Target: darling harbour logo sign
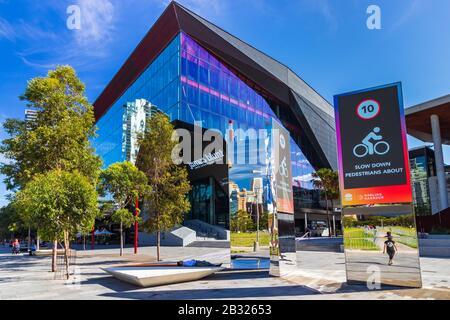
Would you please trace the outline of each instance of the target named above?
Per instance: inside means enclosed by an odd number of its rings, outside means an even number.
[[[223,150],[219,150],[218,152],[205,154],[205,156],[199,159],[189,163],[190,170],[194,170],[199,169],[212,164],[219,162],[223,162],[224,154]]]
[[[226,131],[225,136],[218,130],[211,129],[203,131],[202,122],[195,122],[192,131],[184,128],[177,128],[173,134],[172,139],[178,143],[172,151],[172,160],[175,165],[183,164],[188,165],[191,170],[195,170],[215,164],[226,164],[230,166],[241,165],[255,165],[268,166],[269,162],[281,164],[283,161],[277,161],[278,152],[271,153],[268,149],[278,150],[280,146],[287,147],[287,143],[284,136],[280,136],[279,129],[239,129],[235,130],[230,126]],[[277,165],[272,168],[273,174],[277,174],[280,169]],[[286,168],[290,163],[286,162]]]

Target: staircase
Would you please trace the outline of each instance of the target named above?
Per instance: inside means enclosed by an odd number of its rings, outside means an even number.
[[[182,224],[186,227],[195,231],[197,236],[197,241],[206,241],[225,240],[229,241],[230,237],[230,232],[224,228],[219,226],[209,224],[200,220],[187,220]]]
[[[420,255],[426,257],[446,257],[446,258],[450,257],[450,235],[427,235],[426,238],[419,239],[419,245]]]
[[[319,238],[296,238],[296,251],[309,251],[330,252],[343,252],[343,237],[332,238],[326,237]]]
[[[230,241],[224,240],[214,240],[210,241],[206,240],[199,240],[193,242],[186,247],[206,248],[209,248],[226,249],[230,248]]]

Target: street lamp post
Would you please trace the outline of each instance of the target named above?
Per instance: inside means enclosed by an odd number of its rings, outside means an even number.
[[[257,187],[255,188],[256,194],[256,212],[257,220],[256,224],[257,224],[256,236],[256,240],[254,244],[254,252],[259,251],[259,244],[260,236],[259,238],[260,227],[259,229],[260,224],[259,205],[259,187]]]
[[[139,226],[137,221],[136,220],[134,227],[135,227],[134,244],[134,254],[136,255],[138,252],[138,238]],[[135,203],[135,209],[136,207],[135,213],[136,219],[139,215],[139,200],[136,196]]]
[[[256,224],[257,224],[256,230],[257,228],[256,235],[256,240],[254,243],[254,252],[259,251],[260,230],[259,225],[260,227],[260,223],[259,204],[259,190],[261,190],[261,187],[257,186],[255,187],[256,209],[257,220]],[[264,173],[260,170],[253,170],[253,174],[261,174]]]
[[[94,226],[91,233],[91,250],[94,250],[95,234],[95,224]]]

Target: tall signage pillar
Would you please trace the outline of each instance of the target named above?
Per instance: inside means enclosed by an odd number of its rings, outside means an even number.
[[[339,179],[341,195],[347,275],[347,282],[365,283],[375,288],[382,285],[392,285],[410,287],[421,287],[421,280],[418,253],[418,244],[412,200],[412,191],[401,83],[389,85],[338,95],[334,99],[338,149]]]
[[[270,275],[279,277],[287,274],[295,270],[296,264],[295,236],[292,179],[291,153],[290,144],[290,136],[288,131],[276,121],[272,119],[269,131],[267,171],[268,173],[268,192],[267,196],[268,210],[268,222],[270,234]]]

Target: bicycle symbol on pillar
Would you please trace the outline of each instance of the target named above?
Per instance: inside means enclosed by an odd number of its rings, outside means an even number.
[[[379,127],[375,127],[362,141],[362,144],[359,144],[354,147],[353,152],[354,155],[359,158],[362,158],[368,155],[372,155],[376,154],[379,155],[383,155],[387,154],[390,150],[390,145],[386,142],[382,140],[383,136],[379,134],[381,130]],[[372,142],[374,141],[379,141],[376,143]]]
[[[279,167],[279,172],[280,176],[287,178],[289,178],[288,170],[287,165],[287,160],[285,156]]]

